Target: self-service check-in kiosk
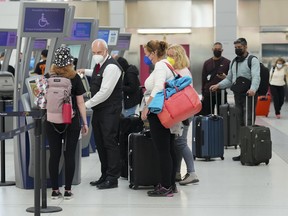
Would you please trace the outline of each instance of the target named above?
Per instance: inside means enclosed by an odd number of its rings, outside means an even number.
[[[53,53],[56,48],[57,41],[65,36],[69,35],[72,20],[73,20],[75,8],[71,7],[65,3],[59,3],[55,4],[51,3],[27,2],[23,2],[20,4],[19,25],[17,35],[17,56],[19,56],[21,47],[24,47],[24,55],[20,65],[17,65],[16,69],[14,91],[14,111],[24,111],[27,109],[33,110],[35,87],[35,77],[29,78],[29,67],[32,51],[35,50],[35,44],[39,38],[49,40],[48,56],[47,57],[45,73],[47,73],[51,65]],[[33,145],[34,135],[32,131],[28,133],[23,133],[14,137],[14,158],[15,170],[16,186],[25,189],[33,188],[33,179],[34,165],[32,161],[34,161],[33,154]],[[79,184],[81,180],[81,151],[78,151],[76,161],[76,166],[73,184]],[[19,128],[26,124],[30,121],[34,121],[27,117],[26,119],[20,118],[14,119],[13,124],[13,128]],[[47,155],[49,154],[47,150]]]
[[[11,84],[12,78],[14,84],[14,76],[12,77],[10,72],[11,66],[13,70],[14,68],[10,65],[10,61],[11,55],[13,50],[16,49],[17,43],[17,29],[0,29],[0,50],[4,50],[4,57],[3,61],[0,66],[0,70],[1,72],[5,72],[6,74],[2,74],[0,82],[2,87],[1,86],[0,91],[4,93],[4,95],[6,95],[4,99],[6,100],[5,103],[4,111],[12,111],[13,109],[13,90],[8,96],[7,94],[7,90],[12,86],[8,86]],[[5,130],[7,131],[11,131],[12,129],[12,117],[6,117],[5,122]],[[8,75],[6,72],[9,72]],[[2,96],[0,99],[3,99]]]
[[[129,50],[130,46],[131,38],[132,34],[130,33],[120,33],[118,38],[118,42],[115,48],[113,48],[112,52],[111,50],[111,55],[116,55],[122,57],[124,56],[125,51]]]

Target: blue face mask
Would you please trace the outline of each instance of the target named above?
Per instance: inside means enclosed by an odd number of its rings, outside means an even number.
[[[152,65],[153,64],[149,57],[145,55],[144,58],[144,63],[147,65]]]

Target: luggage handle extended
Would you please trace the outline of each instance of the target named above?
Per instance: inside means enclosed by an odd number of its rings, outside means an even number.
[[[249,95],[246,94],[246,103],[245,107],[246,107],[245,115],[246,113],[245,118],[245,126],[248,126],[248,104],[249,100],[248,102]],[[252,114],[252,120],[251,125],[254,125],[254,109],[255,111],[254,106],[255,106],[254,97],[256,96],[251,96],[252,98],[252,111],[251,116]]]
[[[222,106],[225,102],[225,89],[221,89],[221,104]],[[219,115],[217,107],[218,107],[218,95],[216,90],[215,92],[216,108],[216,115]],[[213,114],[212,101],[212,91],[208,91],[210,92],[210,110],[211,114]]]

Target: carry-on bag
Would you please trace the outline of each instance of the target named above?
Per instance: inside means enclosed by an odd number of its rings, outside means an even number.
[[[246,119],[245,126],[241,127],[240,132],[241,156],[240,154],[241,165],[248,165],[252,166],[254,165],[258,165],[263,162],[267,165],[272,156],[272,144],[270,130],[267,126],[252,125],[248,126],[248,96],[246,96]],[[254,122],[254,98],[252,98],[252,122]]]
[[[192,150],[194,159],[199,158],[204,158],[209,161],[211,158],[215,158],[220,157],[224,161],[224,144],[223,121],[223,117],[213,114],[206,116],[199,115],[193,117],[192,128]],[[212,112],[212,107],[211,110]]]
[[[143,122],[140,117],[140,116],[136,114],[133,114],[127,117],[121,117],[120,119],[119,138],[120,149],[121,159],[121,177],[126,178],[128,178],[128,137],[130,133],[135,133],[143,131]]]
[[[156,186],[160,181],[160,170],[159,159],[157,149],[154,145],[150,136],[150,131],[146,131],[139,133],[131,133],[128,138],[128,143],[129,145],[128,150],[129,176],[129,180],[130,184],[129,187],[133,189],[137,189],[141,186]]]
[[[269,95],[265,95],[267,96],[258,96],[257,100],[256,111],[256,116],[264,116],[268,117],[269,111],[270,110],[271,96]]]

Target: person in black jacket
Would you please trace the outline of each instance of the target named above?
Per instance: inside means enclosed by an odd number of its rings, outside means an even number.
[[[123,87],[122,85],[123,95],[123,103],[124,105],[122,110],[122,114],[125,118],[126,117],[130,115],[135,114],[137,107],[140,102],[141,98],[140,93],[141,95],[140,82],[138,76],[139,75],[139,71],[136,66],[132,65],[129,65],[129,64],[126,59],[122,57],[118,57],[117,60],[124,72]]]
[[[40,75],[44,75],[46,66],[46,61],[48,53],[48,51],[49,50],[46,49],[42,50],[41,55],[41,61],[38,63],[37,64],[35,68],[33,73],[36,74]]]

